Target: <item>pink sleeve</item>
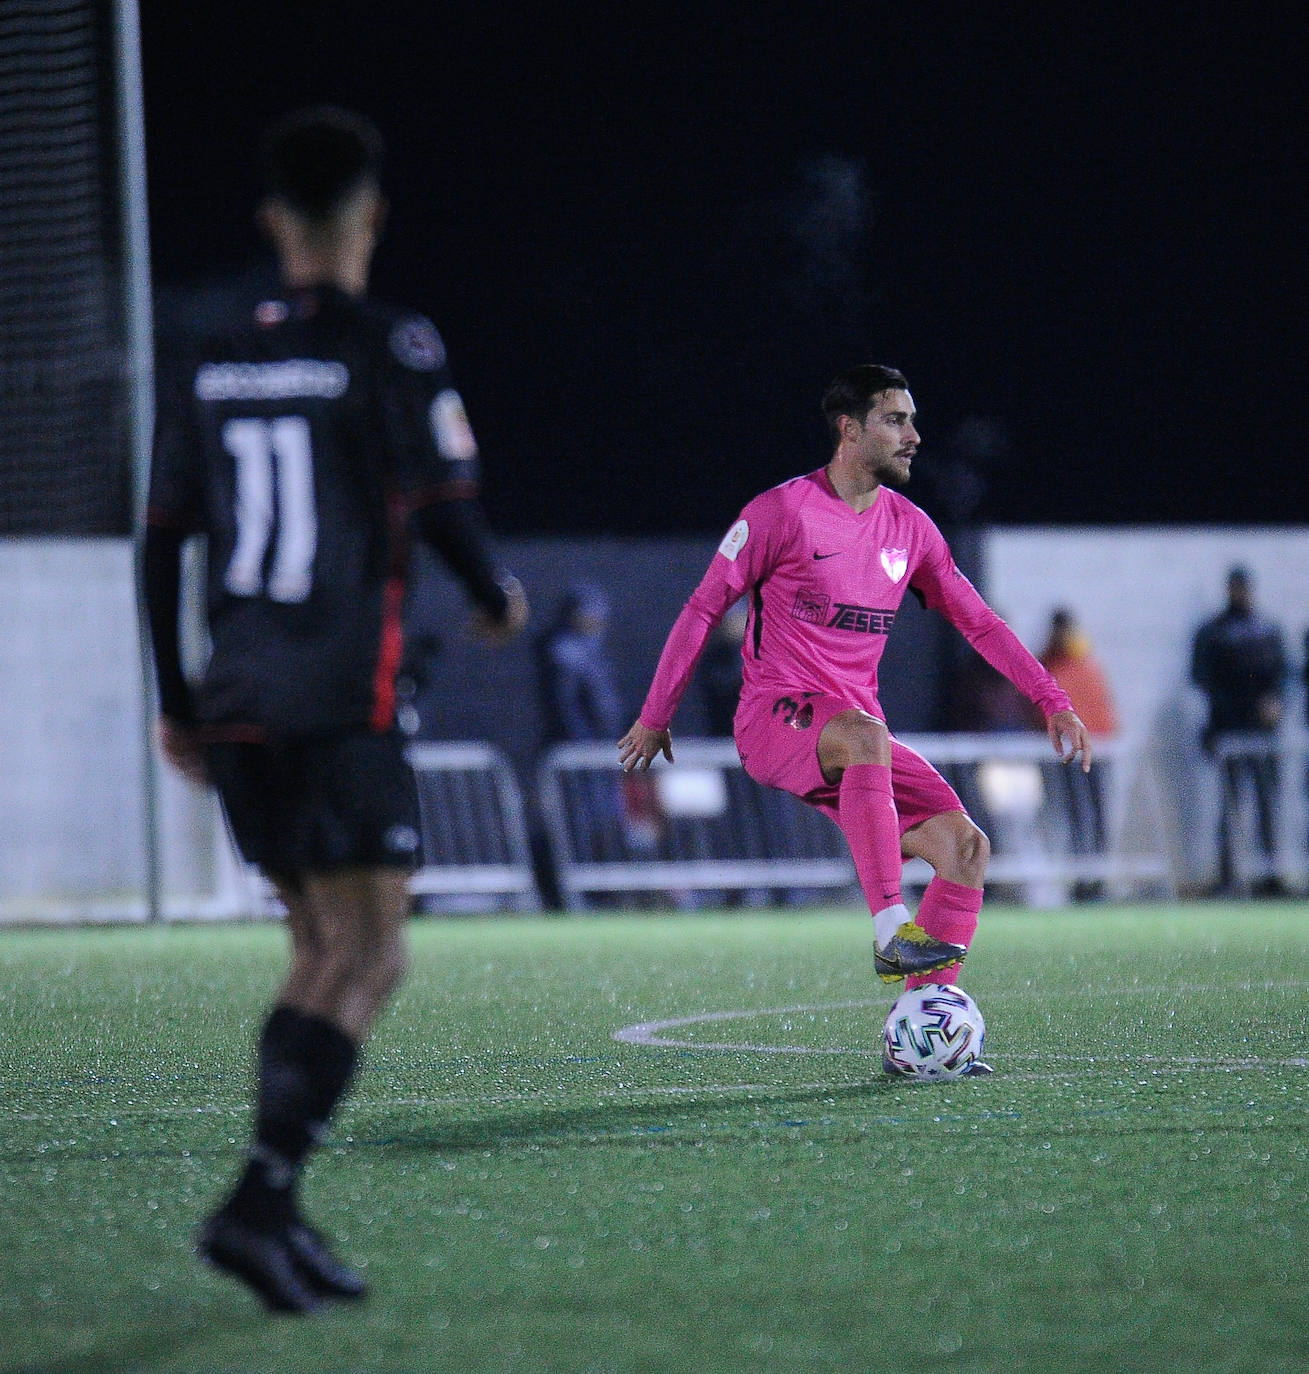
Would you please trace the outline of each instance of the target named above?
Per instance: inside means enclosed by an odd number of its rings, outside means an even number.
[[[639,718],[648,729],[667,730],[709,636],[728,609],[768,570],[774,526],[766,493],[749,504],[726,535],[700,583],[682,609],[667,638]]]
[[[925,556],[911,582],[922,594],[928,606],[944,615],[965,637],[976,651],[1044,712],[1047,718],[1059,710],[1072,710],[1070,698],[997,613],[986,602],[957,567],[942,534],[932,525]]]

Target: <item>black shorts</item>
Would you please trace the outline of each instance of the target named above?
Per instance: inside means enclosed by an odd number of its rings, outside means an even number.
[[[208,746],[208,766],[241,856],[273,877],[293,878],[301,873],[353,867],[413,867],[420,847],[418,798],[413,773],[405,757],[403,739],[396,731],[383,734],[362,731],[330,736],[302,737],[262,743],[215,743]]]

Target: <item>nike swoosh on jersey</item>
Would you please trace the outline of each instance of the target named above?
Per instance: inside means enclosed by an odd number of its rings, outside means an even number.
[[[836,556],[845,551],[841,550],[828,553],[820,553],[816,551],[813,552],[812,556],[814,560],[820,560]]]

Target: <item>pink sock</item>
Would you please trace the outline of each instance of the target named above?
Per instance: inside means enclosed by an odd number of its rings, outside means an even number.
[[[969,947],[977,929],[984,891],[950,882],[935,875],[925,890],[916,917],[917,925],[935,938]],[[925,974],[910,975],[906,980],[906,988],[910,989],[930,984],[949,984],[957,981],[961,965],[954,964],[946,968]]]
[[[861,764],[845,768],[838,794],[839,823],[848,841],[859,881],[873,915],[902,902],[901,889],[902,860],[900,845],[899,821],[892,792],[891,771],[889,765]]]

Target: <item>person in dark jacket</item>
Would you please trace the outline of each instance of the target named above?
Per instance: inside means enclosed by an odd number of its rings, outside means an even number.
[[[1282,890],[1275,871],[1275,799],[1279,780],[1274,738],[1282,717],[1287,661],[1281,629],[1254,608],[1252,575],[1244,567],[1234,566],[1227,575],[1227,603],[1223,611],[1200,626],[1193,640],[1191,679],[1207,695],[1209,711],[1202,739],[1205,749],[1220,762],[1222,789],[1218,834],[1219,868],[1218,893],[1230,894],[1237,888],[1232,836],[1245,782],[1253,791],[1264,870],[1255,891],[1269,896]]]

